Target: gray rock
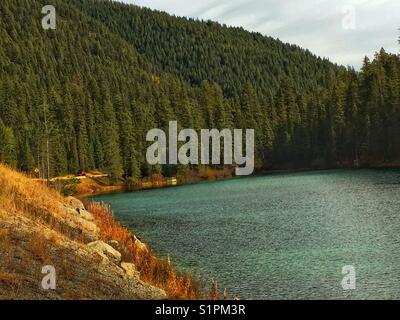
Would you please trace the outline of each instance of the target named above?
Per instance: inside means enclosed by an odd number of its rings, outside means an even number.
[[[84,219],[88,221],[94,221],[94,217],[93,216],[89,211],[85,210],[79,210],[78,212],[80,216]]]
[[[115,240],[109,240],[105,242],[116,250],[120,252],[122,251],[122,250],[121,246],[119,242]]]
[[[121,262],[121,268],[125,271],[126,275],[130,278],[139,278],[140,274],[138,270],[137,272],[136,266],[132,263]]]
[[[109,260],[115,264],[119,265],[119,264],[121,260],[121,253],[114,249],[113,247],[106,243],[102,241],[101,242],[100,240],[89,243],[88,246],[93,249],[101,255]]]
[[[75,209],[79,212],[81,210],[85,210],[85,208],[82,202],[79,200],[75,198],[70,196],[71,197],[67,197],[65,200],[68,205]]]
[[[95,220],[93,214],[88,211],[80,206],[76,207],[76,205],[70,205],[69,203],[65,204],[66,203],[60,203],[60,208],[65,212],[72,215],[78,215],[82,218],[88,221],[92,222]],[[71,200],[70,202],[73,202],[72,198],[79,202],[81,201],[71,197],[70,196]]]
[[[82,242],[86,243],[95,241],[99,239],[99,229],[91,213],[84,210],[82,215],[78,213],[78,211],[69,206],[64,203],[60,202],[59,205],[60,210],[57,218],[57,222],[62,233],[75,238],[79,238]]]

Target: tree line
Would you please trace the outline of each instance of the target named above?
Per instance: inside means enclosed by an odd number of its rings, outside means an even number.
[[[311,167],[322,168],[352,165],[355,159],[362,165],[374,165],[398,161],[400,157],[400,56],[387,53],[382,49],[371,61],[366,58],[360,71],[337,66],[306,51],[257,34],[208,22],[177,18],[161,13],[106,1],[76,0],[67,1],[53,0],[57,13],[57,29],[44,31],[41,25],[41,0],[1,0],[0,7],[0,160],[25,171],[38,167],[52,176],[84,170],[99,169],[107,170],[115,178],[123,176],[138,178],[154,173],[171,176],[189,169],[185,166],[151,166],[146,161],[146,132],[154,127],[167,131],[169,121],[177,120],[181,128],[255,129],[256,165],[258,169]]]

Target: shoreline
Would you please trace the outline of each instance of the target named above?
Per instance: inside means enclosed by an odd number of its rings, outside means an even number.
[[[261,171],[256,173],[253,177],[258,177],[281,174],[287,174],[307,172],[315,172],[341,170],[355,171],[360,170],[375,170],[396,169],[400,169],[400,166],[385,166],[373,167],[353,168],[348,167],[328,168],[321,169],[307,168],[293,169],[281,170]],[[231,179],[240,178],[238,177],[229,177],[225,178],[211,181],[203,180],[187,183],[179,184],[175,186],[166,186],[154,188],[146,188],[140,189],[133,191],[129,191],[123,186],[116,187],[114,191],[108,192],[110,191],[99,192],[95,194],[90,194],[75,196],[80,200],[84,202],[90,202],[94,205],[100,205],[100,202],[95,199],[87,199],[101,195],[108,195],[116,193],[122,193],[140,191],[156,189],[173,187],[177,187],[186,185],[219,181],[223,181]],[[117,219],[113,216],[115,223],[119,225],[123,228],[126,228]],[[135,233],[128,228],[125,229],[135,238]],[[147,246],[146,242],[140,242],[144,244],[143,245]],[[207,284],[206,282],[202,282],[203,286]],[[110,212],[112,212],[112,208],[110,206]],[[176,270],[180,273],[180,268]],[[166,258],[157,258],[162,260]],[[190,277],[190,274],[186,275]],[[197,278],[196,281],[200,281]]]
[[[335,171],[337,171],[337,175],[343,175],[343,177],[350,177],[354,176],[358,177],[358,173],[355,172],[358,171],[362,177],[365,173],[367,175],[371,174],[375,174],[379,176],[380,176],[379,170],[387,170],[389,171],[384,171],[383,175],[389,174],[393,173],[396,177],[397,175],[397,171],[390,170],[393,169],[399,170],[400,168],[400,167],[395,166],[397,167],[380,167],[355,169],[351,168],[343,168],[323,169],[317,170],[311,169],[286,170],[285,172],[279,171],[281,172],[271,172],[271,174],[290,173],[307,172],[312,171],[319,172],[323,175],[330,175],[332,171],[335,176]],[[175,252],[175,256],[176,258],[176,254],[180,252],[179,257],[180,255],[185,252],[180,250],[181,251]],[[155,227],[151,226],[146,230],[148,231],[153,229]],[[163,249],[169,250],[170,246],[167,246]],[[177,197],[174,199],[179,199],[182,197]],[[262,175],[258,175],[258,177],[263,176],[264,176],[264,174]],[[152,243],[154,244],[154,245],[159,243],[156,242]],[[304,176],[300,175],[300,179]],[[282,177],[278,176],[278,180]],[[155,249],[157,249],[157,246],[154,246]],[[309,175],[305,175],[306,178]],[[330,184],[330,181],[326,182]],[[226,180],[230,180],[228,179],[223,179]],[[292,177],[296,177],[295,175]],[[133,211],[131,212],[134,212],[134,208]],[[250,178],[249,181],[251,181]],[[121,196],[124,197],[124,195]],[[377,171],[372,171],[375,170]]]
[[[105,188],[110,188],[111,190],[106,189],[97,191],[92,193],[80,193],[73,195],[75,197],[81,200],[84,200],[90,197],[92,197],[117,193],[126,193],[168,188],[172,188],[189,185],[196,185],[194,184],[230,180],[228,179],[242,178],[239,176],[231,176],[215,179],[200,179],[192,181],[186,182],[180,182],[175,185],[160,185],[152,187],[138,188],[131,190],[128,188],[127,184],[115,186],[109,185]],[[400,169],[400,164],[396,163],[393,164],[385,165],[365,166],[357,168],[346,166],[327,168],[309,168],[287,169],[283,169],[265,170],[257,172],[255,174],[248,176],[241,176],[244,177],[259,177],[280,174],[288,174],[295,173],[328,171],[339,170],[347,170],[351,171],[355,170],[377,170],[396,169]]]
[[[186,275],[178,273],[174,267],[166,261],[155,256],[150,249],[138,240],[133,233],[128,233],[113,217],[108,207],[93,204],[91,208],[84,206],[82,202],[73,197],[64,197],[54,189],[6,166],[0,164],[0,184],[2,192],[0,198],[0,256],[6,257],[0,261],[0,298],[8,300],[20,299],[35,300],[39,299],[64,300],[144,299],[148,300],[179,299],[196,299],[201,293]],[[37,271],[45,265],[51,265],[57,273],[57,289],[44,291],[40,285],[42,279],[38,277]],[[179,282],[189,281],[190,286],[184,287]]]
[[[32,299],[44,296],[38,285],[36,271],[44,265],[54,265],[60,272],[60,290],[46,292],[46,297],[53,299],[104,299],[111,296],[117,299],[139,299],[162,300],[167,299],[186,300],[209,299],[206,286],[201,286],[195,277],[176,268],[171,260],[157,256],[147,244],[143,242],[130,230],[117,221],[110,206],[96,202],[84,202],[75,197],[62,195],[54,189],[0,163],[0,184],[2,191],[0,198],[0,254],[9,258],[0,262],[0,274],[7,277],[8,281],[0,281],[0,296],[12,298],[17,296],[15,289],[20,287],[20,279],[26,279],[26,290],[18,291],[21,297]],[[80,272],[64,272],[72,266]],[[17,252],[23,259],[16,260],[13,252]],[[99,287],[93,284],[101,282],[104,287]],[[31,264],[33,268],[26,268],[27,263]]]

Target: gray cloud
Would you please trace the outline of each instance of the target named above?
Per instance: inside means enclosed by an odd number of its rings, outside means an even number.
[[[173,0],[123,0],[126,2],[164,11],[175,15],[205,19],[210,19],[233,26],[241,26],[250,31],[256,31],[266,35],[278,38],[283,41],[296,44],[308,49],[318,55],[329,58],[331,61],[346,65],[351,65],[357,68],[361,65],[364,55],[371,56],[383,46],[388,52],[399,52],[398,38],[400,25],[400,1],[396,0],[248,0],[205,0],[201,1]],[[353,9],[355,14],[355,29],[347,29],[343,27],[343,22],[349,21],[352,15]]]

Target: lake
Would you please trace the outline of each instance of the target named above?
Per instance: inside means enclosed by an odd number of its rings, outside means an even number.
[[[159,256],[170,256],[178,267],[189,271],[203,280],[207,287],[213,277],[217,279],[220,288],[226,287],[229,294],[237,294],[243,299],[400,299],[400,169],[385,170],[340,170],[268,175],[241,178],[161,189],[96,196],[91,199],[109,203],[115,212],[117,219],[147,242]],[[343,277],[342,268],[349,265],[354,266],[356,273],[356,289],[344,290],[341,284]]]

